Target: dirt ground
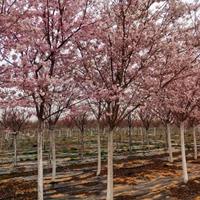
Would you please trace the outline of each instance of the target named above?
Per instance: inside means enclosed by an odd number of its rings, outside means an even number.
[[[200,199],[200,176],[198,177],[200,173],[200,159],[196,161],[189,157],[188,160],[188,168],[190,181],[186,184],[182,184],[180,156],[177,153],[175,162],[171,165],[167,160],[165,155],[160,156],[138,157],[134,156],[118,160],[114,162],[114,188],[115,200],[131,200],[135,199],[142,200],[154,199],[161,200],[169,199],[176,200],[196,200]],[[57,179],[53,184],[51,181],[51,169],[45,169],[44,190],[44,199],[49,200],[57,199],[64,200],[79,200],[83,199],[88,200],[101,200],[105,199],[106,191],[106,166],[104,162],[101,176],[97,177],[96,174],[96,163],[87,163],[76,165],[58,167]],[[0,200],[33,200],[37,199],[37,185],[36,178],[37,171],[26,171],[24,167],[19,167],[9,174],[0,176]]]

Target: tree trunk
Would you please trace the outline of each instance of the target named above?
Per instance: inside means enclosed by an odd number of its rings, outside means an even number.
[[[42,141],[43,145],[43,151],[46,151],[45,136],[46,134],[45,135],[45,130],[44,129],[46,128],[43,128],[43,137]]]
[[[80,149],[81,153],[80,151],[81,159],[82,161],[84,157],[83,154],[84,156],[84,131],[85,130],[81,131],[81,139],[80,143],[81,141],[81,147]]]
[[[129,136],[129,152],[133,151],[132,150],[132,129],[133,128],[129,127],[128,138]]]
[[[147,146],[148,150],[150,150],[150,146],[149,137],[148,133],[149,133],[148,129],[145,128],[145,135],[146,141],[145,142]]]
[[[193,130],[193,134],[194,148],[194,158],[196,161],[197,157],[197,148],[196,135],[196,128],[194,125]]]
[[[43,200],[43,151],[42,153],[43,147],[43,126],[41,131],[41,129],[38,130],[37,146],[38,154],[37,152],[38,156],[38,200]]]
[[[1,137],[0,146],[0,150],[2,153],[3,149],[3,144],[4,140],[3,142],[4,138],[3,134],[1,134],[0,137]]]
[[[106,200],[113,200],[113,131],[109,131],[108,136],[108,153],[107,170],[107,196]]]
[[[73,132],[70,128],[70,137],[74,136],[73,135]]]
[[[123,138],[122,132],[115,132],[120,135],[119,144],[119,146],[122,144]]]
[[[171,137],[171,133],[170,124],[167,124],[167,134],[168,138],[167,136],[168,142],[168,146],[169,158],[169,162],[173,162],[173,154],[172,150]]]
[[[145,134],[143,129],[141,126],[140,131],[142,139],[142,143],[143,155],[145,155],[146,148],[145,141]]]
[[[14,146],[14,166],[17,166],[17,135],[15,132],[13,135],[14,142],[13,140]]]
[[[80,134],[81,134],[79,130],[77,133],[77,137],[79,148],[80,150],[80,142],[81,144],[80,139]],[[76,134],[75,135],[76,137]]]
[[[154,127],[154,137],[156,137],[157,129],[158,128]]]
[[[93,131],[91,129],[90,131],[90,136],[94,135],[93,134]]]
[[[97,131],[98,131],[97,139],[98,147],[98,161],[97,172],[97,176],[99,176],[101,172],[101,139],[100,130],[99,127]]]
[[[141,126],[140,131],[140,132],[142,139],[142,144],[144,150],[145,141],[145,137],[144,132]]]
[[[51,132],[50,130],[50,135],[51,151],[51,157],[52,173],[52,180],[54,183],[56,176],[56,152],[55,137],[55,132],[53,129]]]
[[[182,162],[183,178],[184,183],[187,183],[188,181],[187,165],[186,160],[185,150],[185,146],[184,131],[184,122],[181,122],[180,126],[181,140],[181,150]]]

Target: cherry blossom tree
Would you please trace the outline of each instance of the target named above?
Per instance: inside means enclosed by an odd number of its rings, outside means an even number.
[[[70,115],[71,118],[74,122],[75,126],[79,129],[80,133],[80,147],[79,151],[81,159],[82,160],[83,160],[84,150],[84,138],[86,126],[88,122],[89,113],[88,110],[88,106],[86,104],[82,103],[81,105],[81,103],[78,105],[76,105],[71,108]]]
[[[113,200],[113,132],[116,126],[131,113],[146,102],[150,97],[161,89],[168,87],[168,91],[172,97],[168,103],[176,119],[181,124],[182,154],[184,159],[183,122],[193,108],[193,98],[189,107],[184,107],[185,103],[181,104],[179,91],[184,88],[183,95],[187,89],[181,80],[186,74],[196,63],[199,57],[199,36],[198,32],[199,28],[198,11],[199,7],[198,3],[186,3],[180,0],[164,0],[160,1],[152,0],[116,0],[104,1],[94,6],[87,0],[50,0],[45,1],[35,0],[28,0],[24,1],[14,1],[14,11],[11,18],[1,15],[11,22],[6,30],[0,30],[0,36],[5,32],[7,37],[2,37],[1,57],[4,62],[0,68],[0,75],[7,79],[1,88],[2,98],[8,102],[14,89],[16,98],[15,104],[34,106],[39,123],[38,138],[38,199],[43,200],[43,174],[42,151],[43,130],[44,122],[54,117],[56,118],[69,107],[68,84],[76,85],[81,93],[81,97],[75,97],[76,101],[82,99],[89,99],[96,102],[103,101],[104,109],[101,117],[109,128],[108,135],[108,165],[107,188],[107,200]],[[2,3],[1,10],[5,10],[5,2],[12,2],[8,0]],[[180,115],[179,108],[184,110],[184,115]],[[58,99],[62,99],[62,105],[56,103]],[[187,167],[183,158],[183,169]],[[175,89],[169,84],[175,83]],[[14,25],[9,29],[10,24]]]
[[[173,117],[174,115],[175,123],[180,127],[181,145],[182,165],[183,173],[183,179],[184,183],[187,183],[188,181],[187,165],[186,161],[185,150],[185,142],[184,138],[185,126],[188,119],[191,115],[191,114],[195,109],[198,104],[199,100],[199,85],[196,78],[195,74],[193,72],[192,76],[188,76],[184,79],[177,81],[174,82],[171,86],[168,91],[170,94],[170,100],[168,101],[168,105],[169,105],[172,111]]]
[[[98,150],[97,171],[97,176],[99,176],[101,172],[101,133],[103,133],[102,125],[103,121],[103,116],[105,109],[105,102],[100,99],[99,101],[96,101],[92,99],[89,99],[88,101],[88,105],[92,113],[97,121],[97,146]]]
[[[132,136],[133,122],[133,113],[130,113],[127,118],[128,130],[128,135],[129,139],[128,144],[129,142],[129,150],[131,153],[132,149]]]
[[[15,109],[17,108],[13,108],[7,109],[9,108],[5,109],[4,109],[1,117],[0,124],[6,129],[8,129],[12,131],[13,137],[14,155],[14,166],[17,166],[17,136],[22,129],[27,123],[31,116],[31,112],[26,110],[22,108]]]
[[[152,104],[152,110],[156,116],[160,119],[165,128],[166,137],[167,141],[169,156],[169,161],[172,162],[173,162],[173,154],[172,150],[171,135],[171,128],[170,126],[173,122],[173,116],[172,111],[168,105],[168,100],[170,99],[170,95],[167,94],[167,92],[165,92],[165,88],[164,90],[162,90],[155,96],[151,102]]]
[[[61,90],[60,86],[54,88],[55,92],[56,90],[57,92],[52,94],[51,98],[48,99],[48,101],[45,106],[45,115],[44,119],[46,119],[48,125],[50,140],[51,157],[52,171],[52,181],[55,181],[56,175],[56,152],[55,137],[55,133],[54,128],[59,119],[62,118],[66,111],[70,112],[69,111],[72,106],[77,104],[83,100],[81,99],[80,98],[80,91],[76,88],[76,84],[70,79],[67,80],[69,81],[65,81],[65,84]],[[57,96],[60,91],[60,98],[57,98]]]
[[[197,119],[190,116],[191,117],[188,117],[187,123],[186,127],[189,129],[192,127],[193,144],[194,148],[194,159],[197,160],[198,154],[197,147],[196,132],[196,126],[198,125],[197,120]]]
[[[188,125],[189,127],[193,127],[193,136],[194,152],[194,159],[196,160],[198,156],[197,146],[196,135],[196,129],[199,124],[199,105],[197,104],[196,110],[195,108],[189,117],[188,120]]]
[[[117,124],[125,118],[151,96],[151,94],[158,90],[165,87],[188,67],[184,60],[179,60],[179,65],[177,65],[179,56],[175,53],[178,52],[179,40],[185,36],[183,33],[179,36],[179,32],[186,31],[185,19],[188,18],[188,9],[190,6],[180,1],[161,1],[160,3],[155,1],[125,1],[120,0],[116,1],[109,1],[104,4],[100,14],[99,20],[95,25],[94,30],[88,31],[88,37],[76,43],[79,50],[76,56],[80,59],[80,63],[75,73],[75,78],[80,84],[80,86],[90,98],[105,102],[105,111],[103,116],[109,128],[108,139],[108,165],[107,188],[107,200],[113,200],[113,131]],[[157,78],[162,73],[163,76],[158,85]],[[172,46],[174,50],[169,59],[167,53],[172,50]],[[190,55],[187,51],[185,59],[190,58]],[[191,58],[187,62],[191,62]]]
[[[68,106],[68,96],[63,103],[60,109],[47,116],[49,106],[54,98],[60,98],[65,99],[67,84],[69,84],[70,76],[70,65],[73,52],[72,43],[72,39],[81,29],[85,27],[85,21],[87,21],[88,17],[87,11],[90,5],[88,0],[70,1],[65,1],[55,0],[42,2],[38,0],[34,1],[28,0],[23,8],[28,8],[25,15],[18,22],[13,33],[10,37],[5,39],[3,58],[11,68],[11,75],[10,80],[13,86],[17,87],[17,90],[22,91],[24,98],[34,106],[36,110],[36,114],[39,122],[38,139],[38,199],[43,200],[43,175],[42,152],[43,129],[45,120],[64,109],[64,108]]]
[[[152,109],[150,105],[150,104],[142,106],[141,106],[137,113],[140,119],[145,130],[145,134],[143,134],[143,146],[145,142],[146,144],[147,142],[148,150],[149,148],[150,143],[149,138],[149,131],[148,133],[151,124],[153,120],[154,116],[153,111],[152,113]],[[146,142],[145,140],[146,138]]]

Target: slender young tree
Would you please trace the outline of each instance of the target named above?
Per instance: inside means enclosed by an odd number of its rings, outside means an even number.
[[[128,139],[129,137],[128,142],[129,150],[131,153],[132,149],[132,135],[133,123],[133,119],[132,115],[134,114],[130,113],[127,118],[128,128]]]
[[[149,132],[150,124],[152,123],[154,116],[154,114],[153,114],[151,106],[147,105],[145,105],[141,107],[140,108],[137,113],[138,113],[138,115],[140,119],[145,130],[145,136],[143,133],[143,146],[145,142],[146,143],[148,148],[149,149],[150,149],[149,144],[150,146],[149,136]],[[144,139],[145,137],[145,141]]]
[[[101,100],[100,100],[97,102],[93,100],[88,100],[88,104],[90,109],[92,112],[92,113],[97,121],[97,147],[98,151],[96,152],[98,152],[97,167],[97,176],[99,176],[101,172],[101,135],[103,132],[102,124],[104,110],[105,108],[105,103]]]
[[[80,142],[79,140],[80,146],[79,151],[81,160],[83,160],[84,156],[84,137],[86,128],[88,121],[89,114],[88,112],[88,108],[87,106],[82,104],[81,106],[81,104],[73,107],[72,107],[71,111],[71,115],[70,115],[72,119],[74,122],[75,126],[79,129],[80,133]]]
[[[170,93],[170,99],[168,102],[170,106],[176,123],[179,127],[180,128],[181,148],[182,163],[183,175],[183,179],[184,183],[188,183],[188,176],[186,159],[185,150],[185,140],[184,136],[185,132],[185,128],[187,121],[191,114],[195,109],[199,101],[199,86],[194,73],[190,76],[188,76],[184,79],[174,82],[174,84],[170,87],[168,92]]]
[[[14,166],[17,166],[17,136],[27,123],[31,116],[31,112],[29,110],[29,112],[22,108],[8,108],[4,109],[1,117],[0,124],[6,129],[12,130],[13,138],[14,156]]]
[[[55,136],[55,132],[54,128],[58,121],[63,116],[65,112],[70,110],[71,106],[78,104],[81,100],[80,95],[80,91],[77,90],[76,85],[74,82],[69,79],[69,80],[65,82],[65,86],[61,89],[59,85],[53,89],[60,92],[60,98],[57,98],[57,93],[55,94],[51,94],[51,96],[46,103],[45,108],[45,118],[48,124],[49,133],[50,141],[51,158],[52,170],[52,180],[54,183],[56,176],[56,151]]]
[[[188,127],[191,128],[191,126],[193,130],[192,131],[193,138],[194,152],[194,159],[196,160],[198,156],[197,142],[196,131],[197,127],[199,124],[199,109],[198,105],[199,103],[198,101],[196,109],[194,109],[194,110],[190,116],[189,115],[188,122]]]
[[[171,110],[168,104],[168,99],[170,99],[170,98],[165,91],[166,90],[162,90],[153,98],[152,105],[152,110],[154,113],[161,121],[164,126],[165,129],[166,143],[168,147],[169,158],[169,162],[173,162],[172,141],[171,143],[171,123],[172,125],[174,118],[173,120],[173,115]]]

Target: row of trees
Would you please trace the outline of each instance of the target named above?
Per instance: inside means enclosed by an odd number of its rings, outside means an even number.
[[[168,140],[170,144],[170,133],[169,124],[175,122],[180,125],[183,168],[185,183],[188,179],[186,165],[184,143],[184,125],[186,120],[192,118],[197,122],[199,115],[199,15],[199,6],[197,2],[189,3],[179,0],[139,0],[135,1],[129,0],[100,1],[84,0],[73,1],[69,0],[47,0],[42,2],[38,0],[15,1],[5,0],[0,2],[0,57],[2,61],[0,65],[1,107],[14,107],[34,109],[39,123],[38,132],[38,199],[43,200],[43,179],[42,146],[44,123],[48,123],[49,130],[53,129],[59,118],[71,113],[82,116],[86,110],[91,110],[100,127],[100,122],[104,121],[108,128],[108,164],[107,187],[107,200],[113,200],[113,131],[118,124],[137,109],[140,116],[150,119],[149,109],[154,111],[168,127]],[[52,155],[55,161],[55,134],[51,130]],[[99,130],[98,141],[99,163],[100,161],[100,132]],[[100,163],[97,170],[99,175]],[[53,168],[55,173],[55,162]]]

